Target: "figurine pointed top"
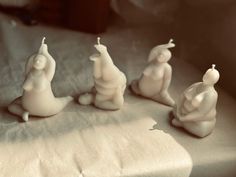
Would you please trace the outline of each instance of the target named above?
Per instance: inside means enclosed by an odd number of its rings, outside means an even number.
[[[212,64],[212,70],[215,70],[216,65],[214,64]]]
[[[166,50],[170,51],[167,49],[175,47],[175,44],[173,43],[173,39],[170,39],[168,43],[166,44],[162,44],[157,46],[152,49],[150,53],[148,58],[148,62],[150,62],[154,60],[161,52]]]
[[[168,50],[170,48],[176,47],[175,46],[174,42],[173,44],[173,39],[170,39],[168,43],[166,44],[162,44],[157,46],[152,49],[157,50],[159,51],[167,49]]]
[[[175,47],[175,44],[173,43],[173,39],[170,39],[168,43],[163,45],[161,45],[161,47],[166,48],[166,49]]]
[[[43,37],[41,44],[45,44],[45,41],[46,37]]]
[[[97,41],[98,45],[102,44],[100,42],[100,37],[97,37]]]
[[[46,37],[43,37],[41,43],[41,45],[38,51],[38,54],[42,54],[46,52],[47,50],[47,44],[45,44],[45,41]]]

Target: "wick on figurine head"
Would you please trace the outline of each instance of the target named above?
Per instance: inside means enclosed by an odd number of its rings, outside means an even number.
[[[43,45],[45,43],[45,39],[47,38],[43,37],[42,42]]]
[[[100,37],[97,37],[97,42],[99,46],[100,44]]]
[[[214,70],[216,65],[214,64],[212,64],[212,70]]]

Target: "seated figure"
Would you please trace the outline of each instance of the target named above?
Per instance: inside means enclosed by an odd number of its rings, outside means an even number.
[[[168,43],[163,45],[159,45],[153,48],[150,53],[148,59],[149,64],[145,69],[139,79],[135,80],[131,83],[131,89],[135,94],[143,96],[147,98],[158,102],[169,106],[174,106],[175,104],[174,100],[171,97],[168,92],[168,89],[171,81],[172,75],[172,69],[168,62],[169,61],[171,57],[171,53],[169,49],[175,46],[172,39]]]
[[[100,54],[96,54],[91,56],[90,58],[94,63],[94,68],[93,72],[94,80],[94,87],[93,87],[91,92],[90,93],[86,93],[79,96],[78,101],[80,104],[85,105],[94,104],[96,107],[107,110],[117,110],[121,108],[124,102],[124,97],[123,97],[126,86],[126,78],[124,74],[115,66],[109,54],[105,45],[100,44],[100,38],[98,38],[98,42],[99,43],[94,46]]]
[[[210,134],[213,130],[215,126],[216,120],[216,107],[218,96],[214,86],[218,81],[220,76],[218,71],[215,69],[215,65],[212,65],[212,68],[207,70],[203,77],[203,82],[199,82],[192,85],[184,91],[179,100],[173,112],[174,119],[172,120],[172,124],[177,127],[182,127],[186,130],[192,134],[202,138]]]
[[[26,65],[25,72],[25,80],[23,86],[24,91],[22,96],[14,100],[8,107],[9,112],[16,115],[21,116],[24,121],[28,121],[30,115],[35,116],[46,117],[54,115],[60,112],[69,102],[73,100],[73,98],[69,96],[66,97],[56,98],[53,93],[51,87],[51,82],[55,73],[55,69],[56,65],[55,61],[52,57],[48,52],[47,46],[44,42],[45,38],[43,38],[41,46],[38,52],[30,57]]]

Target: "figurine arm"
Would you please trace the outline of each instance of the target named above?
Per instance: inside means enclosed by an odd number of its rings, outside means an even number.
[[[103,80],[108,81],[113,80],[118,77],[119,77],[119,70],[115,67],[109,54],[107,50],[104,50],[102,54],[101,53],[102,57],[101,56],[102,60],[102,76]]]
[[[198,108],[194,111],[179,119],[182,121],[205,121],[213,119],[210,117],[206,117],[206,116],[211,110],[215,104],[216,100],[215,97],[216,96],[211,93],[208,92],[203,94],[204,98],[201,102]]]
[[[47,64],[44,70],[45,70],[45,74],[48,80],[50,81],[52,80],[55,73],[56,63],[52,56],[50,55],[48,51],[48,47],[47,44],[44,43],[45,37],[44,37],[42,41],[42,43],[39,49],[38,54],[44,55],[47,59]]]
[[[148,60],[148,63],[150,63],[156,59],[157,59],[159,52],[159,47],[157,46],[152,49],[151,50],[149,54],[148,58],[147,62]]]
[[[181,108],[183,105],[186,99],[184,95],[182,94],[181,93],[179,100],[178,98],[178,103],[176,105],[176,114],[179,116],[177,117],[181,117]]]
[[[119,75],[119,70],[115,67],[109,54],[107,50],[106,46],[102,45],[99,40],[101,38],[98,38],[98,44],[94,45],[94,46],[100,53],[100,63],[101,63],[99,68],[100,70],[101,76],[104,81],[108,81],[113,80]]]
[[[185,98],[190,99],[192,98],[188,98],[193,95],[194,95],[194,93],[196,90],[197,86],[201,84],[200,82],[193,84],[188,88],[185,90],[183,94]]]
[[[33,61],[36,55],[35,54],[31,56],[30,57],[27,62],[25,66],[25,76],[27,76],[31,69],[33,65]]]
[[[104,67],[106,68],[103,68],[102,75],[103,80],[106,81],[111,81],[115,79],[118,79],[119,77],[119,70],[115,67],[111,65],[109,66],[110,65]]]
[[[162,88],[160,93],[166,92],[170,84],[172,75],[172,68],[169,66],[166,67],[164,73],[165,71],[164,75]]]
[[[94,77],[97,79],[101,77],[102,76],[101,69],[101,63],[100,59],[96,59],[95,61],[94,59],[94,67],[93,65],[94,71]]]
[[[53,78],[55,73],[56,63],[52,56],[49,54],[47,50],[44,50],[43,55],[44,53],[44,55],[47,59],[47,65],[45,69],[45,74],[48,80],[51,81]]]

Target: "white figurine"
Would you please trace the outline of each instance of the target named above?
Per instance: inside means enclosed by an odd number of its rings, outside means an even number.
[[[51,87],[51,82],[53,78],[55,71],[56,64],[54,59],[52,57],[48,52],[47,46],[44,42],[45,38],[43,38],[41,46],[38,52],[30,57],[26,65],[25,72],[25,80],[23,86],[24,91],[22,96],[16,99],[8,106],[8,110],[12,113],[16,115],[21,116],[24,121],[28,121],[29,115],[36,116],[45,117],[54,115],[60,112],[69,102],[73,100],[73,98],[69,96],[68,97],[56,98],[53,93]]]
[[[163,45],[159,45],[153,48],[150,53],[148,59],[149,65],[146,67],[141,76],[138,80],[134,80],[131,84],[131,89],[135,94],[140,95],[153,100],[169,106],[174,106],[175,104],[174,100],[171,97],[168,92],[168,89],[171,81],[172,75],[172,69],[168,62],[169,61],[171,57],[171,53],[169,49],[175,46],[172,39],[168,43]]]
[[[216,120],[216,107],[218,96],[214,86],[218,81],[220,76],[218,71],[215,69],[215,65],[212,65],[212,68],[208,69],[206,73],[204,74],[203,78],[203,82],[199,82],[192,85],[184,91],[180,98],[180,99],[173,112],[174,118],[172,121],[172,124],[177,127],[182,127],[191,133],[199,137],[204,137],[210,134],[213,130],[215,126]]]
[[[105,45],[100,44],[100,38],[98,38],[98,44],[94,45],[94,46],[100,54],[96,54],[91,56],[90,58],[94,63],[94,69],[93,73],[94,79],[94,86],[92,90],[92,92],[83,94],[78,98],[78,102],[83,105],[93,104],[97,107],[102,109],[111,110],[116,110],[121,108],[124,102],[124,97],[123,97],[126,86],[126,78],[124,74],[115,66],[109,54]]]

